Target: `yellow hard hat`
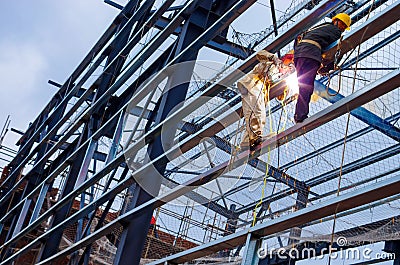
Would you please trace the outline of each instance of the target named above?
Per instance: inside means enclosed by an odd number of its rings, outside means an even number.
[[[333,21],[337,19],[341,20],[345,25],[346,23],[347,28],[345,29],[348,30],[350,29],[351,21],[351,19],[349,15],[345,13],[340,13],[336,15],[332,18],[332,22]]]

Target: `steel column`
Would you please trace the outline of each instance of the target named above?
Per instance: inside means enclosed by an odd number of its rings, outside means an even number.
[[[149,207],[140,216],[132,220],[126,225],[120,240],[115,259],[113,264],[129,264],[127,263],[139,264],[150,224],[153,208]],[[179,68],[174,71],[174,75],[168,77],[168,81],[160,102],[160,110],[155,120],[156,124],[164,120],[176,106],[185,100],[187,91],[194,67],[194,63]],[[207,22],[207,16],[202,12],[209,12],[213,1],[207,0],[202,3],[184,24],[183,28],[176,52],[176,56],[198,37],[203,31]],[[137,185],[133,192],[136,194],[136,199],[132,201],[127,205],[129,210],[152,199],[157,195],[161,185],[161,177],[164,173],[168,160],[166,158],[154,165],[154,169],[150,170],[145,174],[147,179],[152,183],[150,187],[142,187]],[[175,137],[176,126],[166,130],[159,136],[155,138],[153,143],[149,144],[148,151],[147,163],[163,154]],[[194,52],[178,62],[193,61],[197,58],[197,52]]]
[[[166,262],[183,263],[213,253],[217,250],[226,248],[227,246],[232,247],[245,243],[249,233],[251,233],[258,237],[269,235],[285,230],[294,226],[298,226],[320,218],[344,211],[387,197],[397,194],[400,189],[400,175],[390,179],[376,183],[364,188],[358,190],[354,192],[339,196],[327,201],[323,202],[318,205],[314,205],[271,221],[259,224],[247,230],[239,232],[229,236],[218,239],[214,241],[179,253],[150,263],[150,265],[163,264]]]
[[[372,98],[375,98],[396,88],[400,85],[400,70],[397,70],[344,99],[336,103],[305,121],[302,125],[293,126],[283,133],[278,134],[275,139],[268,140],[262,145],[263,149],[255,151],[254,156],[260,155],[266,147],[272,148],[277,144],[283,144],[306,132],[326,123],[363,104]],[[396,194],[399,189],[400,182],[398,177],[370,186],[371,188],[360,190],[352,193],[353,197],[348,194],[339,197],[327,203],[327,207],[323,207],[321,204],[297,211],[289,216],[295,217],[295,220],[286,220],[286,218],[275,219],[274,222],[280,223],[287,221],[290,227],[303,224],[307,221],[304,214],[307,213],[308,218],[318,218],[322,215],[329,214],[334,210],[341,211],[367,203]],[[233,164],[225,163],[217,166],[208,172],[192,179],[180,187],[166,193],[157,199],[153,199],[137,207],[109,224],[78,243],[58,253],[44,262],[48,262],[58,257],[75,251],[85,244],[88,244],[110,231],[122,222],[126,222],[144,209],[153,205],[157,207],[182,195],[196,186],[201,185],[210,181],[217,177],[228,165],[234,167],[242,163],[246,158],[247,154],[241,154]],[[127,183],[132,183],[132,179],[127,179],[115,186],[113,191],[107,192],[110,195],[119,191],[124,188]],[[229,236],[225,238],[223,242],[232,240],[236,242],[246,234],[240,233],[240,237],[234,236]],[[33,242],[7,260],[12,260],[37,242]],[[144,167],[134,173],[134,176],[142,173],[148,167]],[[276,228],[280,231],[285,228],[277,224]],[[226,244],[220,244],[218,247],[225,248]],[[274,233],[272,228],[268,233]],[[191,255],[185,258],[192,259]],[[266,232],[262,228],[263,234]],[[172,149],[166,153],[172,152]],[[155,162],[161,158],[157,158]],[[40,240],[40,236],[36,241]],[[217,243],[222,241],[217,240]]]
[[[244,253],[243,253],[241,265],[257,265],[259,261],[259,259],[257,253],[260,247],[261,247],[260,240],[259,238],[255,237],[252,233],[248,233],[245,245]]]
[[[66,196],[73,191],[76,187],[76,182],[85,180],[90,162],[93,156],[94,152],[97,147],[97,141],[91,141],[89,145],[88,149],[86,153],[82,153],[78,155],[75,161],[71,166],[67,177],[65,181],[65,185],[61,193],[61,198]],[[45,259],[56,253],[57,253],[62,236],[63,232],[59,231],[58,233],[54,233],[43,245],[41,248],[37,258],[38,261]],[[73,201],[70,201],[65,205],[57,212],[54,215],[51,222],[51,227],[56,226],[64,220],[67,216],[72,206]],[[85,130],[81,136],[80,142],[86,141],[85,136],[88,132]]]

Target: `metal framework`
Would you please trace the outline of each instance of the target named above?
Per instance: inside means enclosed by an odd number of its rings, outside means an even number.
[[[400,238],[398,216],[390,207],[399,207],[400,117],[399,23],[400,1],[347,1],[343,0],[307,1],[294,0],[283,16],[278,20],[274,1],[270,0],[271,26],[249,45],[229,36],[230,27],[251,12],[251,7],[260,4],[257,0],[195,0],[181,1],[129,0],[125,6],[106,0],[108,4],[120,10],[114,21],[63,84],[48,82],[60,88],[19,140],[19,149],[2,174],[0,186],[0,264],[52,264],[59,261],[74,264],[177,264],[193,261],[209,263],[213,260],[233,264],[295,264],[279,258],[260,260],[256,252],[263,243],[295,248],[300,248],[312,239],[301,237],[307,232],[330,237],[324,244],[333,246],[333,237],[342,235],[360,237],[364,230],[393,223],[387,234],[375,241],[386,241],[385,250],[397,254]],[[287,78],[270,87],[268,118],[277,135],[267,140],[253,153],[237,151],[243,122],[240,97],[235,82],[257,64],[255,52],[262,49],[281,55],[290,50],[294,38],[306,29],[340,12],[350,13],[354,25],[341,41],[333,44],[324,52],[326,61],[333,61],[338,52],[345,58],[340,70],[315,80],[315,91],[320,99],[313,105],[311,116],[299,125],[282,118],[290,115],[295,101],[293,93],[281,101],[274,99],[286,92],[290,84]],[[341,221],[373,209],[387,210],[375,221],[360,218],[360,223],[337,225]],[[206,59],[210,60],[216,53],[227,59],[221,63],[203,78],[195,78]],[[355,70],[353,76],[343,81],[348,69]],[[157,227],[151,226],[152,215],[157,217]],[[395,262],[400,263],[400,252]]]

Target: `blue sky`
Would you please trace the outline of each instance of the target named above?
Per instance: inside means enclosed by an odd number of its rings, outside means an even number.
[[[62,84],[76,67],[116,16],[119,11],[100,0],[73,1],[69,0],[14,0],[10,1],[0,1],[0,62],[0,100],[0,125],[2,129],[8,115],[11,115],[11,127],[22,131],[26,130],[30,122],[34,120],[57,90],[57,88],[46,83],[50,79]],[[251,13],[251,16],[242,16],[234,24],[235,29],[246,33],[258,32],[271,25],[271,15],[268,7],[269,0],[256,2],[247,13]],[[13,132],[8,132],[3,144],[16,149],[15,143],[21,136]],[[283,10],[288,6],[289,0],[276,2],[276,9]],[[254,17],[258,18],[254,22],[248,23]],[[277,11],[277,17],[282,16],[281,12]],[[126,1],[120,0],[120,4],[124,5]],[[0,167],[4,163],[0,161]]]
[[[34,120],[57,90],[57,88],[46,83],[50,79],[62,84],[91,48],[111,22],[119,11],[100,0],[82,0],[78,1],[64,0],[1,0],[0,5],[0,96],[0,127],[2,127],[8,115],[11,115],[11,127],[24,131],[30,122]],[[254,17],[252,23],[238,23],[248,21],[248,17],[240,18],[234,25],[237,30],[245,32],[258,32],[271,24],[270,13],[266,11],[270,0],[261,0],[251,8],[251,13]],[[10,131],[5,138],[4,144],[15,149],[17,148],[14,144],[20,136]],[[277,9],[283,10],[288,6],[289,0],[275,0]],[[124,4],[126,0],[122,0],[118,2]],[[277,12],[277,18],[283,13]],[[0,167],[5,163],[0,161]],[[336,264],[342,264],[338,260]]]
[[[21,130],[26,130],[29,123],[35,119],[58,88],[47,84],[48,79],[63,83],[98,39],[119,11],[100,0],[73,1],[69,0],[13,0],[11,1],[0,1],[0,58],[0,97],[1,101],[0,108],[0,126],[2,127],[8,115],[11,115],[11,127]],[[4,144],[11,147],[16,148],[14,145],[19,136],[10,131],[5,138]]]

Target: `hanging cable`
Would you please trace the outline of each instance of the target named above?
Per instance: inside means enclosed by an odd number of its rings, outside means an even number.
[[[340,194],[343,169],[346,147],[348,133],[349,129],[350,117],[350,112],[348,112],[344,138],[343,145],[341,160],[340,170],[339,171],[338,186],[336,195],[339,196]],[[351,93],[353,94],[354,93],[358,66],[361,47],[361,43],[364,38],[366,32],[365,30],[362,36],[358,45],[357,53],[354,70],[354,76],[352,85],[352,89]],[[328,261],[328,265],[332,264],[331,263],[331,251],[332,251],[331,247],[333,244],[333,242],[335,230],[337,218],[337,209],[336,207],[334,215],[331,235],[329,252]],[[374,0],[371,0],[371,6],[368,13],[366,20],[368,20],[372,10]]]
[[[267,181],[269,169],[269,165],[271,160],[270,152],[271,150],[269,145],[268,147],[267,158],[266,169],[263,180],[263,186],[262,188],[260,201],[257,203],[253,211],[253,217],[252,226],[254,226],[256,222],[257,212],[257,208],[258,208],[262,205],[264,197],[265,197],[265,192]],[[266,92],[268,101],[270,125],[270,130],[272,130],[272,125],[273,127],[272,120],[270,103],[270,99],[269,95],[271,86],[269,81],[268,83],[268,88]],[[263,89],[266,84],[267,77],[267,74],[264,78],[263,83]]]
[[[329,96],[333,97],[339,94],[341,87],[341,76],[342,68],[338,65],[340,56],[341,54],[341,43],[343,38],[343,34],[339,39],[336,51],[334,57],[334,62],[333,66],[334,70],[339,70],[339,74],[338,89],[335,93],[330,93],[329,90],[331,79],[331,75],[329,72],[325,74],[320,74],[324,76],[325,75],[327,76],[328,80],[326,87],[326,92]]]

